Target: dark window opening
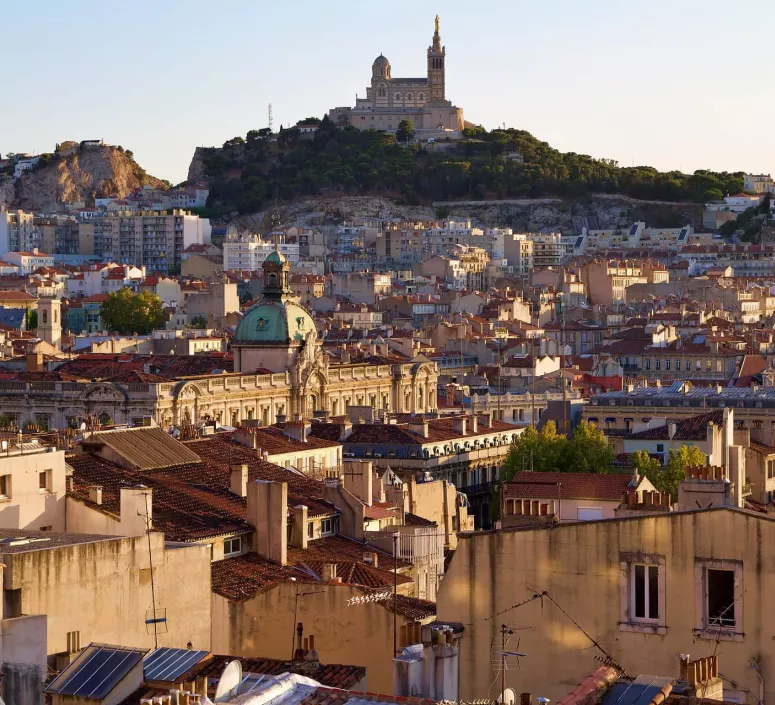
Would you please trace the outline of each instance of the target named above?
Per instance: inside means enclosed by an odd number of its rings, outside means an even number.
[[[707,569],[707,626],[714,627],[734,628],[736,622],[735,617],[735,590],[734,571]]]

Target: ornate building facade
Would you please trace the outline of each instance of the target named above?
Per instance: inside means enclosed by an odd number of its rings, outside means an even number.
[[[437,364],[424,357],[412,359],[394,357],[347,364],[333,364],[322,350],[312,315],[294,297],[289,287],[290,263],[276,251],[264,262],[264,294],[261,301],[246,312],[236,332],[233,347],[235,372],[191,376],[175,379],[145,373],[121,382],[105,378],[77,379],[71,370],[66,374],[46,373],[40,378],[26,376],[0,381],[0,410],[18,426],[30,422],[52,429],[72,428],[87,420],[123,424],[138,424],[149,417],[163,428],[200,423],[211,418],[224,425],[237,425],[244,420],[256,420],[264,424],[273,424],[279,416],[309,418],[321,410],[335,416],[347,413],[348,406],[370,406],[378,411],[425,412],[437,409]]]
[[[413,124],[415,131],[440,134],[462,131],[464,126],[463,109],[454,106],[446,97],[446,47],[442,46],[439,31],[439,16],[435,21],[435,30],[431,45],[427,51],[427,76],[420,78],[393,78],[391,65],[387,58],[380,54],[372,65],[372,77],[364,98],[357,98],[355,107],[334,108],[329,113],[329,118],[340,126],[351,125],[359,129],[370,129],[395,131],[402,120],[408,120]]]

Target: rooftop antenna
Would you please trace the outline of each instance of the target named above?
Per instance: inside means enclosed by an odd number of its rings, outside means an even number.
[[[273,123],[273,109],[272,104],[273,103],[269,102],[268,107],[268,125],[270,133],[271,134],[272,133]]]

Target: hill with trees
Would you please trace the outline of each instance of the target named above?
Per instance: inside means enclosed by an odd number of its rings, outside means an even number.
[[[482,128],[465,129],[463,141],[426,144],[411,142],[411,130],[404,129],[398,142],[396,136],[385,132],[336,127],[328,120],[306,119],[304,123],[318,122],[318,132],[303,134],[295,127],[271,136],[267,129],[249,131],[246,136],[230,139],[220,148],[199,148],[190,172],[207,180],[211,189],[207,215],[217,216],[233,212],[246,214],[258,212],[274,199],[288,201],[309,196],[333,194],[389,195],[411,205],[439,201],[559,197],[573,200],[596,194],[619,194],[636,199],[700,203],[726,193],[739,192],[743,186],[743,174],[701,170],[689,175],[677,171],[661,172],[648,166],[620,167],[617,162],[574,153],[562,153],[525,131],[513,129],[487,131]]]

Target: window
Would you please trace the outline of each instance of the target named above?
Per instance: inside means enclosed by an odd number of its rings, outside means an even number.
[[[701,592],[696,599],[696,622],[695,635],[712,640],[725,640],[742,641],[744,637],[743,630],[743,607],[742,562],[732,560],[698,559],[695,564],[695,584]]]
[[[321,536],[328,536],[335,535],[336,533],[338,523],[337,518],[333,517],[334,518],[323,519],[321,523]]]
[[[690,371],[691,369],[691,361],[687,359],[686,361],[685,359],[685,371]]]
[[[0,499],[10,499],[11,495],[11,474],[0,476]]]
[[[671,368],[671,362],[668,358],[665,362],[665,370],[669,371]]]
[[[631,589],[631,598],[632,618],[636,620],[644,620],[653,621],[659,619],[658,578],[658,565],[632,564]]]
[[[663,556],[638,553],[621,554],[620,591],[621,602],[620,611],[620,630],[665,635],[667,629],[665,619],[666,610],[665,579],[665,560]]]
[[[314,526],[313,522],[308,522],[307,525],[307,535],[309,539],[314,538]]]
[[[767,479],[771,479],[775,478],[775,460],[771,459],[767,461]]]
[[[42,492],[51,492],[51,470],[45,470],[39,472],[39,490]]]
[[[655,369],[657,370],[661,370],[661,360],[659,359],[658,358],[655,362]]]
[[[645,359],[644,362],[644,369],[646,370],[650,370],[651,368],[651,360],[649,359]]]
[[[657,453],[664,453],[664,444],[660,444],[657,444]]]
[[[224,557],[227,557],[241,554],[242,550],[241,543],[242,540],[241,537],[236,537],[229,539],[224,540]]]

